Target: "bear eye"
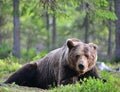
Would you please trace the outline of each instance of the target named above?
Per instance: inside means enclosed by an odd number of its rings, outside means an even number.
[[[89,57],[86,53],[85,56],[86,58],[90,58]]]
[[[81,55],[76,55],[77,60],[80,56]]]

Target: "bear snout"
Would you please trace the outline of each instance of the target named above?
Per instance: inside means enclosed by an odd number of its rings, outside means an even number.
[[[80,63],[78,66],[80,70],[84,70],[85,67],[83,63]]]

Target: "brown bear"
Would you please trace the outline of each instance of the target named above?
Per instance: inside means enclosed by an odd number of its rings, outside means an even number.
[[[73,80],[69,80],[75,77],[79,80],[80,79],[86,78],[90,76],[92,77],[99,78],[99,76],[95,67],[96,62],[97,58],[97,47],[95,44],[91,43],[88,44],[84,43],[77,39],[73,38],[72,39],[68,39],[64,45],[60,48],[54,50],[49,53],[44,57],[34,62],[26,64],[21,68],[11,75],[4,83],[10,83],[14,82],[19,85],[33,87],[37,87],[45,89],[49,88],[49,86],[56,86],[62,84],[66,84],[75,82]]]

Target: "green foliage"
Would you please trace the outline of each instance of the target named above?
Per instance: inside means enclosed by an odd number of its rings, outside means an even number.
[[[36,56],[36,53],[34,48],[32,48],[26,51],[25,49],[22,49],[22,59],[23,57],[25,61],[26,60],[30,62],[32,59],[32,58]]]
[[[11,51],[11,49],[7,44],[4,44],[0,45],[0,58],[5,58],[9,56]]]
[[[41,52],[37,54],[33,59],[34,60],[40,59],[41,58],[45,56],[48,52],[44,50],[45,51],[39,51]]]
[[[37,54],[34,52],[36,44],[42,43],[46,49],[49,41],[49,47],[53,45],[51,45],[52,39],[52,19],[53,13],[56,17],[56,22],[57,46],[61,46],[66,39],[74,37],[79,38],[83,41],[84,41],[85,28],[84,23],[85,18],[86,14],[89,14],[89,28],[88,39],[90,36],[90,41],[96,42],[96,43],[102,47],[104,47],[104,49],[102,49],[100,53],[104,51],[107,52],[106,50],[107,46],[105,43],[107,43],[108,35],[104,30],[107,26],[108,19],[112,20],[116,20],[117,18],[114,12],[109,10],[110,5],[114,11],[114,9],[113,0],[110,3],[108,0],[58,0],[21,0],[19,10],[20,8],[20,24],[21,46],[22,58],[26,58],[26,60],[30,60]],[[0,7],[0,12],[1,10],[0,17],[0,24],[3,23],[0,27],[0,42],[4,42],[8,44],[9,44],[10,51],[12,49],[13,41],[13,19],[12,21],[13,14],[12,9],[13,11],[13,5],[12,7],[13,0],[1,0]],[[46,13],[50,14],[49,15],[49,31],[47,30],[46,25],[47,25],[46,18]],[[0,51],[0,58],[8,54],[6,52],[7,46],[5,50],[1,49],[4,51]],[[112,41],[114,44],[114,33],[112,33]],[[112,25],[112,30],[114,30],[114,25]],[[111,47],[114,48],[114,47],[115,46]],[[100,35],[103,34],[105,35]]]
[[[0,87],[0,92],[10,92],[9,88],[5,86],[1,86],[3,87]]]
[[[32,88],[28,87],[20,86],[12,84],[13,85],[6,85],[0,86],[0,92],[49,92],[46,90],[35,88],[34,88],[30,87]]]
[[[74,0],[69,0],[69,2],[66,0],[54,0],[50,1],[46,0],[42,0],[39,2],[41,6],[42,11],[43,9],[44,11],[42,12],[47,12],[48,14],[53,15],[60,17],[61,15],[65,17],[66,16],[70,14],[71,11],[72,14],[73,9],[74,11],[76,7],[80,5],[78,4],[82,3],[78,0],[76,0],[72,1]],[[68,11],[69,9],[70,11]],[[66,12],[67,11],[69,12]]]
[[[96,10],[95,16],[97,16],[102,19],[107,19],[116,20],[117,19],[117,15],[116,17],[115,13],[111,12],[107,10],[103,10],[100,9]]]
[[[97,18],[101,20],[106,19],[104,20],[108,19],[115,20],[117,19],[117,17],[113,11],[112,9],[110,12],[110,7],[112,7],[112,3],[114,3],[112,1],[102,0],[92,0],[92,2],[87,1],[90,5],[90,12],[91,12],[93,16],[91,16]]]
[[[111,82],[102,83],[104,82],[101,80],[89,78],[90,79],[83,79],[85,80],[81,83],[83,84],[77,83],[74,85],[61,86],[57,88],[55,88],[49,91],[52,92],[119,92],[119,89],[117,85],[115,85]]]
[[[18,60],[13,57],[9,57],[11,58],[1,59],[0,60],[0,74],[5,73],[6,71],[6,73],[10,72],[14,72],[15,71],[21,67],[21,64],[18,63]]]

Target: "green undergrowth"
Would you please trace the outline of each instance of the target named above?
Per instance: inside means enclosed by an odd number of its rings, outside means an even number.
[[[68,85],[64,86],[63,85],[59,87],[51,89],[50,92],[120,92],[120,90],[118,86],[116,85],[114,85],[114,83],[110,81],[105,83],[104,84],[102,80],[101,80],[89,78],[90,79],[84,79],[84,83],[83,81],[82,84],[78,83],[72,85]]]
[[[48,92],[48,90],[45,90],[37,88],[33,87],[35,88],[31,87],[28,87],[20,86],[13,84],[9,85],[0,86],[0,92]]]
[[[19,68],[21,67],[21,63],[20,65],[17,61],[15,61],[8,59],[2,59],[4,60],[0,59],[0,71],[3,72],[7,72],[5,71],[9,72],[13,72]]]
[[[19,59],[17,59],[13,57],[11,57],[4,59],[0,59],[0,82],[4,81],[4,79],[10,75],[10,74],[18,69],[22,66],[19,62]]]
[[[1,71],[6,72],[4,71],[12,72],[16,70],[21,67],[21,64],[20,64],[16,62],[5,62],[2,60],[0,60],[0,71],[3,72]]]

